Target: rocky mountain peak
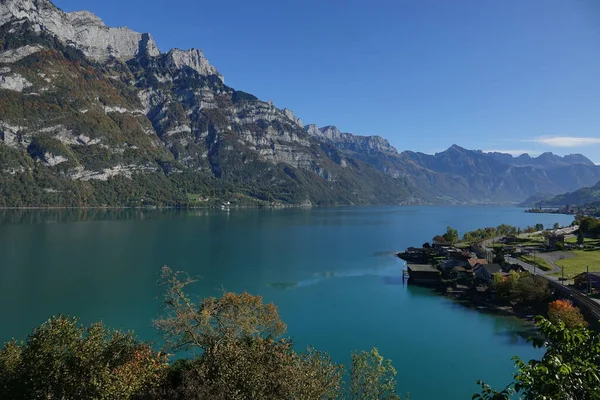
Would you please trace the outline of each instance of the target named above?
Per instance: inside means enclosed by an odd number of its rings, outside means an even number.
[[[224,78],[215,67],[211,65],[200,49],[192,49],[185,51],[186,50],[174,49],[170,50],[167,54],[167,65],[173,68],[180,69],[187,67],[194,70],[203,76],[216,75],[224,82]]]
[[[54,35],[65,44],[70,45],[80,50],[87,56],[97,61],[105,61],[111,56],[125,60],[129,60],[141,54],[147,54],[151,56],[158,56],[160,52],[149,34],[138,33],[128,28],[117,28],[107,27],[98,16],[86,11],[81,11],[66,13],[56,7],[48,0],[0,0],[0,26],[9,23],[19,23],[23,21],[28,21],[36,32],[44,31]]]
[[[359,152],[362,151],[368,152],[373,151],[380,151],[386,153],[398,154],[397,150],[385,139],[379,136],[362,136],[341,132],[336,126],[330,125],[320,128],[313,124],[304,126],[304,130],[310,135],[333,143],[340,148]]]
[[[285,108],[282,110],[286,117],[288,118],[298,125],[301,128],[305,127],[304,126],[302,120],[295,115],[293,111],[287,108]]]

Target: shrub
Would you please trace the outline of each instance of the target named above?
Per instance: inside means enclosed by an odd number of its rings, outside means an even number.
[[[567,328],[572,328],[585,327],[588,325],[579,309],[569,300],[555,300],[548,305],[548,313],[550,321],[554,323],[563,322]]]

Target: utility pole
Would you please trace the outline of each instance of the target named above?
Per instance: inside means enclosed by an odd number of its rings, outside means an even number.
[[[587,271],[588,285],[588,295],[591,294],[591,279],[589,273],[589,266],[590,265],[586,266]]]

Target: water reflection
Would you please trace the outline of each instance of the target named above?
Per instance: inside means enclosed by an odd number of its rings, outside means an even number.
[[[274,282],[269,284],[270,287],[281,289],[290,289],[308,286],[317,284],[325,280],[336,278],[344,278],[370,276],[381,276],[383,283],[393,285],[402,284],[402,269],[393,257],[390,261],[385,263],[381,266],[374,266],[357,269],[334,271],[325,271],[313,273],[312,276],[298,281],[282,282]],[[390,251],[385,253],[393,254]]]

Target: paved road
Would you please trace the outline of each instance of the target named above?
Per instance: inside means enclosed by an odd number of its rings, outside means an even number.
[[[582,305],[588,307],[597,318],[600,318],[600,299],[591,298],[578,290],[568,286],[566,286],[560,281],[558,276],[549,275],[556,272],[560,272],[560,268],[552,262],[551,263],[557,270],[545,271],[535,266],[515,258],[509,256],[505,256],[505,260],[509,263],[514,264],[518,264],[528,271],[536,275],[543,277],[548,280],[550,285],[557,289],[562,290],[562,291],[578,301]],[[490,251],[489,246],[492,241],[496,241],[499,239],[495,238],[494,239],[486,240],[481,242],[483,248]]]

